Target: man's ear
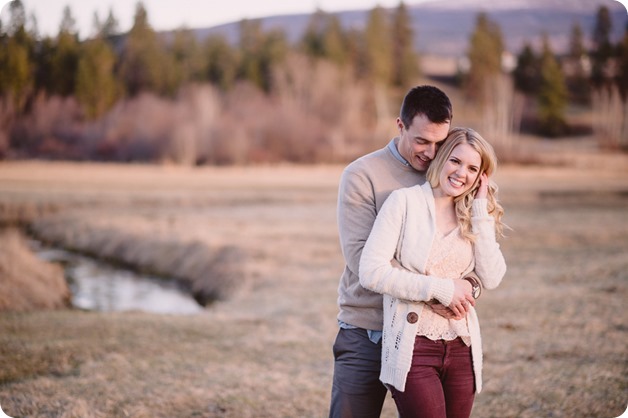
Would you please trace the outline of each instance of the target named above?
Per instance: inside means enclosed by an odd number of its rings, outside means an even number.
[[[396,120],[397,125],[400,132],[401,133],[402,129],[403,131],[404,125],[401,119],[398,117]]]

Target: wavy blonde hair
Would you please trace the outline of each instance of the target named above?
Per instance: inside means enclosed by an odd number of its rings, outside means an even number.
[[[452,129],[427,170],[426,177],[433,189],[439,186],[439,175],[455,147],[461,144],[468,144],[481,155],[481,161],[480,174],[485,172],[490,178],[495,172],[497,165],[497,158],[493,148],[482,136],[472,129],[456,127]],[[479,174],[472,187],[462,194],[454,198],[455,210],[461,230],[461,235],[473,242],[474,238],[471,227],[471,208],[476,190],[479,184]],[[506,226],[501,221],[504,211],[497,199],[498,186],[491,180],[489,184],[487,197],[489,214],[494,217],[497,236],[503,236],[503,231]]]

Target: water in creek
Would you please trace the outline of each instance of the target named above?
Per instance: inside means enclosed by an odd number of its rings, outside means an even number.
[[[31,247],[38,257],[47,261],[58,262],[64,265],[66,276],[72,295],[72,305],[77,308],[89,310],[106,311],[129,311],[136,310],[156,313],[173,314],[192,314],[200,312],[204,309],[193,299],[192,295],[173,280],[140,275],[82,255],[59,249],[43,247],[38,241],[32,241]]]

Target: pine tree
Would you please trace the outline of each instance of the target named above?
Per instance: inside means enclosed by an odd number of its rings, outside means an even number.
[[[24,6],[20,0],[14,0],[9,4],[10,18],[7,33],[2,33],[0,40],[0,95],[9,97],[18,113],[23,110],[33,89],[33,80],[34,64],[33,60],[34,50],[34,41],[27,31],[25,26],[26,22]]]
[[[267,93],[271,91],[272,87],[272,73],[273,67],[283,61],[287,52],[287,41],[283,32],[275,30],[265,34],[261,29],[261,25],[260,21],[253,21],[243,20],[240,24],[240,46],[241,54],[240,67],[238,73],[238,78],[248,80],[255,84]]]
[[[605,87],[609,87],[612,81],[611,76],[608,71],[609,67],[609,62],[613,55],[613,47],[610,40],[610,35],[612,28],[612,22],[609,10],[606,6],[600,6],[596,16],[596,22],[592,36],[593,46],[593,50],[591,54],[592,60],[591,81],[595,88]]]
[[[529,42],[526,42],[517,58],[517,64],[513,72],[514,83],[517,90],[529,96],[536,94],[539,85],[540,69],[540,60],[535,54]]]
[[[75,20],[70,10],[69,6],[65,6],[59,31],[51,58],[51,72],[50,93],[57,94],[64,96],[74,95],[80,50],[78,39],[78,35],[75,26]]]
[[[227,90],[234,85],[238,69],[239,63],[238,53],[228,42],[223,36],[217,35],[210,35],[204,42],[202,49],[203,65],[202,74],[202,78],[218,86],[223,90]]]
[[[564,114],[567,103],[568,94],[564,76],[560,65],[551,49],[548,38],[544,34],[543,41],[543,50],[541,58],[541,67],[540,82],[538,96],[538,105],[540,128],[542,133],[549,136],[558,136],[565,133],[567,127]]]
[[[349,59],[348,54],[346,36],[342,28],[340,21],[336,15],[329,15],[327,21],[327,23],[324,30],[322,40],[324,56],[333,62],[341,66],[347,65]]]
[[[300,47],[303,52],[309,56],[316,58],[323,58],[328,59],[339,65],[345,65],[348,61],[347,41],[338,17],[327,13],[319,8],[310,18],[305,32],[300,43]]]
[[[476,25],[471,37],[470,46],[468,53],[470,68],[465,80],[465,90],[468,97],[483,102],[487,93],[488,81],[502,72],[501,61],[504,49],[501,30],[497,24],[489,19],[485,13],[481,13],[477,16]]]
[[[590,100],[590,89],[588,77],[585,68],[585,60],[587,59],[586,50],[584,45],[582,29],[577,22],[572,27],[570,39],[570,46],[568,56],[572,68],[572,72],[569,76],[567,81],[570,93],[574,101],[581,103],[588,103]]]
[[[325,55],[323,39],[323,34],[327,19],[327,13],[321,9],[317,9],[310,17],[307,26],[300,43],[302,49],[304,53],[312,57],[317,58],[323,57]]]
[[[618,73],[616,79],[617,85],[622,96],[624,102],[628,104],[628,22],[625,29],[623,38],[620,42],[618,46]]]
[[[115,102],[121,94],[121,87],[113,72],[116,62],[116,56],[114,50],[104,37],[103,25],[94,13],[93,32],[96,34],[93,39],[84,42],[81,46],[81,51],[77,70],[75,91],[76,97],[83,107],[87,116],[91,118],[96,118],[104,114]]]
[[[104,39],[109,40],[119,32],[119,24],[117,18],[114,16],[112,7],[109,10],[108,16],[102,24],[100,30],[100,36]]]
[[[165,52],[155,32],[149,24],[147,12],[142,3],[138,1],[133,26],[127,35],[121,59],[120,70],[120,77],[129,95],[134,96],[143,91],[153,91],[159,94],[171,94],[174,87],[173,78],[173,64]]]
[[[191,81],[199,81],[202,77],[203,67],[204,63],[200,51],[200,47],[193,32],[188,29],[181,28],[175,31],[173,40],[169,50],[175,65],[177,84],[182,84]]]
[[[76,96],[78,100],[83,106],[88,117],[93,118],[101,116],[113,105],[120,94],[120,87],[114,75],[114,68],[116,57],[114,52],[109,44],[101,37],[96,38],[85,42],[81,47],[82,51],[78,64],[78,69],[76,79]]]
[[[392,85],[406,89],[411,86],[419,75],[418,57],[414,49],[412,24],[408,11],[402,0],[393,14],[392,35],[393,54],[392,58],[393,62],[393,70]]]
[[[390,26],[386,12],[382,7],[376,6],[369,14],[365,32],[366,50],[366,66],[368,74],[371,80],[377,84],[386,86],[390,84],[393,70],[392,65],[392,47],[390,35]]]

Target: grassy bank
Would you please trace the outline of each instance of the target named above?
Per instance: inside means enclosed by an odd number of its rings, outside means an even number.
[[[29,224],[42,235],[53,231],[98,250],[102,231],[127,246],[125,252],[150,253],[157,243],[201,243],[208,248],[236,248],[247,256],[237,261],[239,284],[227,298],[208,307],[201,315],[183,316],[134,313],[95,313],[72,311],[0,314],[0,405],[10,417],[326,417],[332,373],[331,347],[336,331],[336,289],[342,266],[335,224],[335,200],[340,167],[293,167],[184,169],[171,167],[25,163],[0,165],[0,198],[6,206],[48,201],[65,208],[36,217]],[[621,305],[628,296],[626,251],[628,247],[628,175],[615,169],[548,168],[530,167],[502,167],[498,175],[508,224],[514,229],[502,243],[509,270],[501,288],[483,295],[478,307],[485,347],[485,388],[474,406],[474,417],[616,417],[625,411],[628,369],[627,336]],[[383,417],[396,417],[392,402],[388,398]]]
[[[58,265],[39,260],[30,250],[24,237],[16,228],[0,229],[0,312],[5,311],[21,312],[44,309],[54,309],[68,307],[70,302],[70,292],[64,276],[63,269]]]

